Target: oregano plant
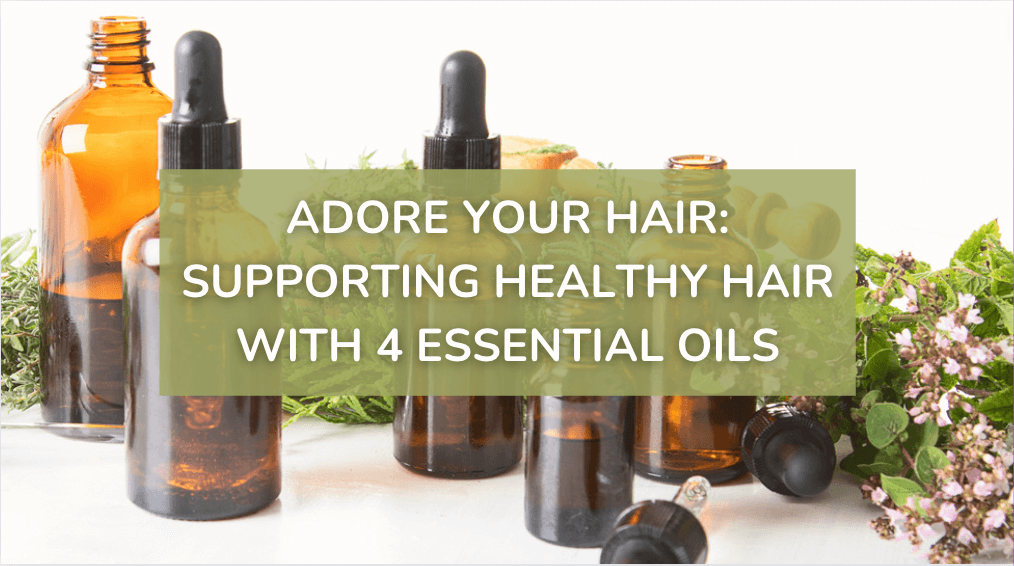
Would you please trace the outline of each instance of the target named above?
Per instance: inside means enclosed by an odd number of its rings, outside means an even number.
[[[793,397],[798,406],[813,411],[836,439],[848,435],[854,451],[842,461],[842,468],[864,479],[862,495],[884,509],[884,515],[871,523],[883,538],[901,538],[917,546],[931,542],[929,557],[932,562],[966,562],[993,543],[1012,543],[1012,451],[1011,446],[1012,390],[1012,253],[1001,245],[996,221],[985,224],[959,247],[947,268],[935,271],[906,253],[891,257],[857,246],[859,285],[856,290],[857,397]]]

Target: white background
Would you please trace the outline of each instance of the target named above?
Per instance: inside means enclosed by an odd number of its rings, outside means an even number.
[[[964,236],[997,216],[1009,247],[1012,233],[1012,2],[677,3],[393,3],[157,2],[3,2],[0,8],[0,230],[5,234],[39,225],[35,131],[49,110],[83,83],[89,19],[104,15],[140,15],[149,18],[155,84],[171,93],[172,42],[190,28],[216,33],[225,49],[227,100],[231,114],[244,118],[244,163],[247,168],[304,168],[308,156],[333,168],[353,166],[362,152],[376,150],[379,164],[421,155],[421,134],[437,122],[437,74],[441,60],[454,49],[473,49],[487,61],[489,126],[499,133],[542,137],[576,146],[583,156],[628,168],[655,168],[674,153],[715,152],[739,168],[845,168],[858,170],[858,240],[884,252],[906,249],[941,268]],[[122,447],[73,443],[33,430],[3,430],[2,473],[4,562],[277,561],[596,562],[598,552],[550,546],[526,534],[521,520],[521,471],[481,482],[442,482],[411,475],[393,463],[388,428],[328,426],[302,421],[286,431],[284,492],[278,503],[247,519],[206,524],[159,520],[137,509],[124,498]],[[840,471],[832,489],[815,502],[787,501],[748,479],[717,489],[705,522],[712,544],[711,562],[900,562],[925,560],[902,542],[882,541],[865,525],[878,511],[860,499],[853,481]],[[673,487],[638,478],[634,499],[672,497]],[[2,419],[29,422],[40,418],[35,411]]]
[[[83,83],[89,19],[104,15],[136,15],[148,17],[155,84],[172,93],[172,43],[185,31],[201,28],[217,35],[225,50],[227,100],[230,113],[243,119],[244,166],[248,168],[305,168],[307,156],[334,169],[354,166],[361,152],[377,150],[376,164],[395,163],[403,151],[419,159],[422,132],[435,126],[438,110],[438,69],[443,58],[455,49],[472,49],[485,59],[488,70],[488,119],[493,132],[546,138],[576,146],[583,156],[628,168],[657,168],[672,154],[706,152],[722,155],[737,168],[844,168],[857,170],[858,241],[886,253],[909,250],[940,268],[971,230],[997,217],[1009,248],[1012,234],[1012,100],[1012,2],[899,2],[519,3],[69,2],[3,2],[0,12],[0,191],[3,234],[38,226],[37,128],[49,110]]]

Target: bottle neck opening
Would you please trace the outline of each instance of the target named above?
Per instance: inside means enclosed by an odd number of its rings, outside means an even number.
[[[85,67],[89,72],[92,82],[107,85],[138,84],[150,84],[150,73],[154,68],[154,64],[147,58],[146,47],[149,42],[147,37],[148,31],[145,20],[141,18],[125,16],[110,16],[93,20],[90,35],[91,56],[86,63]]]
[[[704,154],[690,154],[669,157],[666,169],[681,170],[715,170],[727,168],[727,162],[721,157]]]
[[[730,173],[726,171],[728,163],[721,157],[704,154],[689,154],[670,157],[667,162],[664,176],[663,188],[665,192],[663,198],[667,203],[672,204],[682,199],[707,200],[714,202],[723,208],[726,196],[731,189],[728,184],[731,179]]]

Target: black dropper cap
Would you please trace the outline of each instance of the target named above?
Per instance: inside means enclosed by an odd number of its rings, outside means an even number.
[[[175,46],[175,93],[172,113],[159,119],[159,169],[241,169],[240,119],[229,119],[224,102],[222,56],[221,46],[215,36],[202,31],[190,31],[180,37]]]
[[[703,564],[707,558],[708,544],[706,532],[697,517],[690,511],[672,501],[656,500],[639,502],[623,512],[617,520],[613,533],[603,546],[600,558],[601,564]]]
[[[458,51],[447,57],[442,64],[440,79],[441,95],[441,108],[439,121],[433,133],[425,136],[423,163],[424,169],[500,169],[501,141],[499,135],[490,136],[485,114],[485,94],[486,72],[484,63],[478,55],[469,51]]]
[[[820,494],[830,485],[837,460],[834,444],[829,433],[807,413],[785,403],[774,403],[762,408],[753,415],[746,425],[742,439],[742,456],[750,472],[772,491],[786,496],[810,497]]]

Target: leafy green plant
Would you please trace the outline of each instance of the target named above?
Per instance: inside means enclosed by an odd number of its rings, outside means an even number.
[[[2,316],[2,335],[0,339],[2,346],[2,381],[0,385],[0,396],[2,403],[10,409],[24,410],[41,401],[41,387],[39,365],[39,296],[37,250],[31,245],[32,232],[9,236],[0,239],[0,279],[2,283]]]
[[[996,221],[985,224],[958,248],[948,267],[935,271],[906,253],[891,257],[857,245],[859,285],[856,290],[857,393],[855,397],[792,397],[797,406],[813,411],[834,437],[848,436],[854,451],[842,461],[842,468],[864,479],[863,496],[881,506],[886,514],[871,524],[884,538],[905,538],[915,545],[932,540],[930,559],[935,562],[967,562],[994,540],[1012,539],[1012,462],[1011,437],[1012,405],[1012,253],[1001,245]]]

